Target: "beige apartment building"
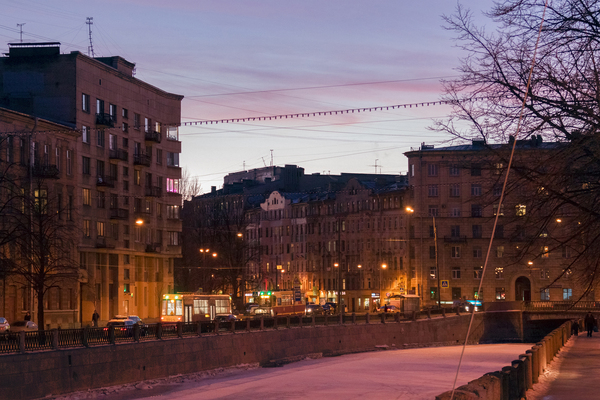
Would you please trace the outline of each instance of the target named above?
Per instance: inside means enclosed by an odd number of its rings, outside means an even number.
[[[181,231],[179,182],[181,178],[179,159],[181,148],[178,132],[182,96],[168,93],[134,77],[134,65],[120,57],[91,58],[78,52],[60,54],[60,43],[9,44],[8,56],[0,58],[0,106],[66,126],[78,132],[78,137],[69,155],[72,166],[72,196],[80,238],[77,247],[81,269],[81,287],[77,294],[77,313],[68,323],[88,323],[95,308],[99,312],[101,320],[107,320],[118,314],[135,315],[151,320],[160,317],[159,302],[163,294],[173,290],[174,259],[181,256],[180,237]],[[44,148],[50,164],[55,165],[61,157],[67,157],[67,151],[49,142]],[[55,326],[61,322],[53,321],[49,325]]]
[[[510,144],[489,145],[475,139],[471,144],[439,148],[424,144],[419,148],[405,153],[409,163],[408,179],[412,194],[406,204],[411,208],[409,227],[410,262],[419,277],[424,290],[424,305],[437,305],[439,286],[442,304],[450,304],[456,299],[480,299],[486,302],[510,300],[541,301],[577,300],[583,292],[569,272],[564,273],[573,257],[568,247],[557,247],[557,237],[576,221],[570,221],[566,213],[560,215],[548,224],[536,223],[537,216],[547,211],[545,204],[532,204],[533,194],[545,188],[531,186],[525,179],[510,179],[502,207],[498,207],[510,149]],[[559,143],[542,143],[541,138],[518,142],[512,175],[518,168],[522,171],[552,168],[548,162]],[[481,290],[479,288],[495,218],[500,213]]]

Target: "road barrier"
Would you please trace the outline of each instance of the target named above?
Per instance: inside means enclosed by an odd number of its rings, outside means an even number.
[[[566,343],[571,335],[571,321],[567,321],[558,328],[554,330],[524,354],[520,355],[518,359],[513,361],[510,366],[504,367],[499,371],[486,374],[456,389],[453,396],[453,400],[518,400],[526,398],[526,392],[533,387],[533,384],[539,382],[539,377]],[[452,391],[448,391],[436,396],[436,400],[448,400],[452,398]]]

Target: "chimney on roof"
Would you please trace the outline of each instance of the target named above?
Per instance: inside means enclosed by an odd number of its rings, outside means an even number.
[[[216,186],[211,186],[211,192],[212,194],[216,193]]]

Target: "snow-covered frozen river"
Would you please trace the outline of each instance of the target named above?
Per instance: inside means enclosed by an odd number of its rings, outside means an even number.
[[[211,373],[202,373],[176,377],[163,380],[147,381],[141,384],[116,387],[59,397],[63,399],[83,399],[100,398],[110,400],[139,399],[241,399],[245,400],[288,399],[398,399],[409,400],[426,399],[431,400],[444,391],[451,390],[462,347],[461,346],[379,351],[324,358],[308,359],[274,368],[261,368],[257,366],[241,366]],[[499,370],[531,348],[532,344],[494,344],[470,346],[466,348],[457,385],[462,385],[488,372]]]

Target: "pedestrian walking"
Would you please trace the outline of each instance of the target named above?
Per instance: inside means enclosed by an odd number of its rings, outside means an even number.
[[[96,310],[94,310],[94,312],[92,316],[92,320],[93,324],[94,327],[98,327],[99,314],[98,314]]]
[[[587,331],[587,337],[592,337],[592,333],[596,324],[596,321],[591,312],[587,312],[589,313],[585,316],[584,323],[585,327]]]
[[[578,336],[579,329],[579,325],[577,320],[573,320],[572,323],[572,329],[571,327],[572,333],[573,335]]]
[[[26,321],[30,321],[31,320],[31,316],[29,311],[27,311],[24,317],[25,322]]]

